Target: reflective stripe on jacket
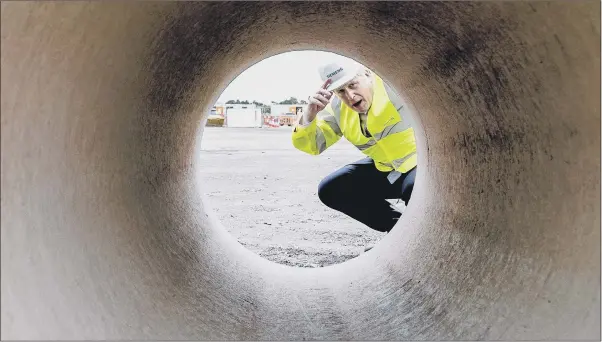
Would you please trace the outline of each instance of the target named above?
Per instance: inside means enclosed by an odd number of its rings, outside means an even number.
[[[397,171],[405,174],[417,165],[416,144],[409,114],[405,111],[401,100],[388,85],[383,82],[377,75],[373,74],[374,86],[373,100],[367,116],[367,128],[372,137],[366,137],[362,132],[358,113],[342,102],[338,97],[334,96],[328,106],[317,114],[316,118],[307,126],[296,125],[293,131],[292,138],[293,145],[299,150],[314,155],[318,155],[338,141],[343,136],[365,154],[373,159],[377,168],[382,172]]]

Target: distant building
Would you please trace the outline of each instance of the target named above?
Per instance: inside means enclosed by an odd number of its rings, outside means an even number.
[[[223,118],[225,117],[226,107],[226,105],[222,103],[218,102],[212,107],[212,108],[209,113],[209,116],[212,117],[219,116]]]
[[[271,116],[294,115],[301,114],[303,111],[306,105],[298,104],[294,105],[286,104],[275,104],[271,105]]]
[[[211,109],[209,113],[206,123],[207,126],[213,126],[222,127],[224,123],[225,119],[225,107],[223,103],[222,103],[217,102]]]
[[[225,126],[230,127],[261,127],[263,121],[261,112],[261,108],[260,108],[253,104],[225,104]]]
[[[300,104],[272,104],[271,107],[271,117],[277,117],[278,121],[281,126],[287,125],[288,126],[292,126],[296,120],[299,115],[301,115],[306,105]]]

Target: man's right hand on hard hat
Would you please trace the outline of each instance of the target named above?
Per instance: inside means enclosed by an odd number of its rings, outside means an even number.
[[[293,145],[299,150],[316,156],[344,137],[368,157],[343,167],[324,178],[318,188],[318,195],[321,201],[330,208],[340,211],[376,230],[384,232],[390,231],[401,216],[400,212],[392,209],[387,199],[401,199],[407,204],[412,193],[416,170],[417,161],[415,140],[410,118],[397,94],[379,77],[363,66],[356,63],[330,63],[318,69],[323,82],[319,90],[309,98],[309,104],[293,130],[292,139]]]
[[[324,110],[329,103],[333,93],[327,90],[326,89],[332,81],[331,79],[327,79],[323,84],[316,92],[315,94],[309,97],[308,102],[309,102],[306,109],[303,113],[303,117],[301,118],[301,122],[309,122],[313,121],[315,117],[320,111]]]

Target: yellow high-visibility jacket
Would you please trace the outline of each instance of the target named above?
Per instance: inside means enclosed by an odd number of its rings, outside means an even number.
[[[385,172],[397,171],[395,174],[408,172],[417,165],[417,159],[415,138],[409,115],[403,107],[402,101],[388,85],[383,82],[381,78],[374,74],[374,92],[372,104],[367,115],[367,129],[372,137],[366,137],[362,132],[358,113],[353,110],[341,101],[338,97],[334,96],[324,110],[320,111],[312,122],[308,126],[296,125],[293,130],[292,137],[293,145],[299,150],[314,155],[318,155],[334,144],[343,136],[365,154],[373,159],[378,170]]]

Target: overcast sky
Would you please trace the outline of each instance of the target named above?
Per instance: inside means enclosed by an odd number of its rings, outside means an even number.
[[[335,59],[346,59],[346,57],[327,52],[317,51],[295,51],[281,54],[262,60],[240,74],[224,91],[219,98],[218,102],[224,102],[238,99],[251,101],[255,100],[269,105],[272,100],[277,102],[287,99],[292,96],[300,100],[305,99],[321,86],[321,80],[318,73],[318,67]]]

